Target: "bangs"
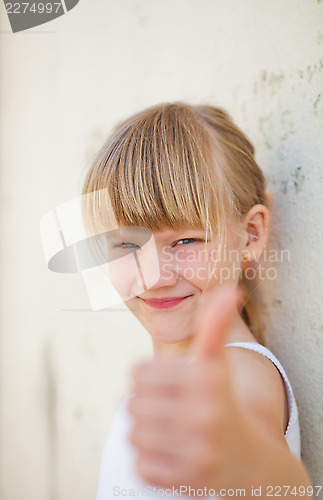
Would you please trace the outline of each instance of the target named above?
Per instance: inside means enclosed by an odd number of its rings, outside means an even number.
[[[175,104],[151,108],[133,117],[118,127],[110,140],[101,151],[85,185],[85,193],[105,189],[109,199],[104,207],[100,204],[90,218],[100,226],[104,226],[105,218],[109,219],[108,210],[112,211],[118,225],[143,225],[152,230],[182,226],[205,228],[207,230],[219,229],[218,224],[221,218],[220,207],[224,208],[224,200],[221,191],[222,182],[220,169],[215,168],[208,130],[191,110],[184,105]],[[87,214],[91,211],[91,207],[87,206]]]

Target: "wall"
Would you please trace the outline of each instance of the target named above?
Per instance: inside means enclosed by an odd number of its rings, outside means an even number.
[[[213,103],[226,108],[255,144],[259,161],[268,179],[268,191],[273,193],[271,246],[277,249],[290,249],[290,261],[276,264],[279,277],[259,287],[267,328],[268,344],[281,359],[291,379],[299,406],[302,434],[303,456],[315,484],[323,483],[323,408],[322,389],[323,375],[322,270],[321,257],[323,226],[320,207],[323,201],[322,179],[323,83],[323,2],[314,0],[265,0],[261,2],[230,0],[127,0],[120,2],[109,0],[83,0],[68,14],[45,25],[13,35],[1,4],[2,123],[1,212],[2,233],[1,284],[2,293],[1,372],[1,441],[2,471],[0,497],[6,500],[87,500],[95,497],[101,451],[115,410],[125,390],[129,389],[129,369],[135,361],[152,354],[149,340],[139,324],[124,311],[101,313],[73,311],[78,308],[89,309],[86,294],[79,276],[54,274],[46,270],[40,241],[39,222],[45,212],[78,194],[82,175],[112,126],[134,111],[161,101],[172,100]]]

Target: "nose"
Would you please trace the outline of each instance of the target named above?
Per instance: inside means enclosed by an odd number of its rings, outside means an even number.
[[[165,287],[171,287],[175,285],[178,279],[178,271],[174,257],[171,253],[166,251],[166,247],[154,244],[149,248],[144,249],[139,256],[138,254],[138,262],[140,267],[139,272],[140,276],[140,280],[144,281],[144,287],[148,290],[156,290]]]

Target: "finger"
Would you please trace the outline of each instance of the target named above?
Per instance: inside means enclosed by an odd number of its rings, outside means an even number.
[[[174,459],[181,459],[188,464],[202,462],[207,456],[211,460],[214,455],[213,453],[214,445],[207,436],[196,433],[190,436],[178,429],[170,430],[165,427],[153,423],[141,422],[133,426],[129,435],[130,441],[137,449],[139,453],[148,453],[166,455]]]
[[[198,315],[197,327],[199,331],[195,344],[195,352],[198,358],[217,358],[222,356],[224,347],[228,333],[232,324],[238,313],[238,308],[243,298],[243,291],[239,288],[233,285],[221,285],[214,290],[203,302]]]
[[[129,400],[127,406],[129,413],[135,417],[144,418],[167,422],[174,422],[179,421],[182,417],[181,404],[178,398],[161,397],[157,397],[156,394],[151,395],[138,395],[134,394]]]
[[[158,387],[166,389],[179,389],[185,382],[187,378],[187,359],[183,357],[172,357],[168,358],[158,358],[151,362],[143,363],[134,367],[132,371],[133,380],[138,387],[144,387],[148,389],[150,385],[153,388],[158,389]]]
[[[201,454],[204,458],[205,451],[199,447],[197,442],[196,447],[185,453],[183,460],[183,455],[179,457],[173,454],[162,452],[157,452],[145,451],[139,454],[138,460],[136,466],[138,473],[148,482],[164,488],[180,488],[182,493],[187,491],[184,485],[188,484],[192,487],[201,488],[208,478],[201,465],[206,461],[199,458]]]
[[[147,422],[140,422],[134,425],[129,435],[130,441],[137,449],[140,452],[167,454],[171,456],[171,457],[184,458],[186,454],[184,448],[187,448],[187,436],[181,435],[177,432],[155,423]],[[191,452],[194,451],[192,446]]]
[[[138,458],[136,466],[137,471],[141,477],[149,483],[161,487],[167,488],[171,485],[177,485],[181,476],[181,461],[175,457],[168,454],[154,453],[143,453]]]
[[[127,404],[127,409],[134,418],[134,421],[139,422],[150,423],[154,422],[162,427],[169,429],[175,426],[185,432],[201,429],[207,428],[214,423],[214,415],[218,413],[213,400],[210,396],[214,395],[214,391],[205,391],[201,386],[200,393],[205,393],[206,397],[184,397],[186,399],[169,397],[162,397],[155,395],[146,394],[132,395]]]

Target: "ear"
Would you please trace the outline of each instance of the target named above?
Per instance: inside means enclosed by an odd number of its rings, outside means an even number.
[[[252,207],[244,218],[243,225],[243,246],[242,251],[243,257],[243,261],[250,262],[258,258],[261,254],[266,245],[268,237],[268,229],[270,217],[268,209],[264,205],[258,204]]]

